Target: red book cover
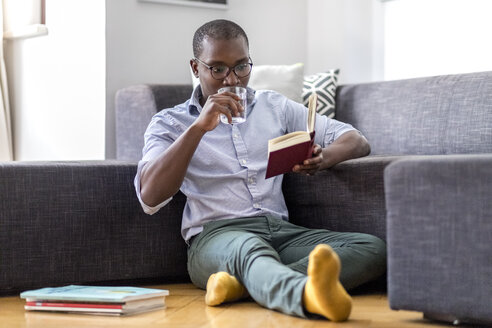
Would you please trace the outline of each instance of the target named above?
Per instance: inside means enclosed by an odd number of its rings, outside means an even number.
[[[311,141],[307,141],[274,151],[269,153],[268,165],[265,178],[269,178],[277,175],[286,173],[291,171],[294,166],[301,163],[312,155],[312,147],[314,139],[309,140]]]
[[[316,115],[317,97],[316,93],[314,93],[309,97],[307,127],[307,131],[300,131],[294,132],[269,140],[268,151],[268,160],[266,174],[266,179],[274,176],[290,172],[294,166],[301,163],[312,156],[312,145],[313,147],[315,133],[314,128]]]

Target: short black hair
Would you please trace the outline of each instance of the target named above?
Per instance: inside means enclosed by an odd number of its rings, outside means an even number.
[[[231,21],[222,19],[218,19],[206,23],[197,29],[194,35],[193,40],[193,53],[195,58],[198,58],[201,54],[203,50],[203,40],[207,37],[217,40],[230,40],[241,36],[243,36],[249,49],[249,42],[246,34],[244,30],[237,24]]]

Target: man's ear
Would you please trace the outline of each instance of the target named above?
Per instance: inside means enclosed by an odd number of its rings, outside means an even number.
[[[198,78],[199,77],[198,72],[198,66],[196,62],[192,58],[190,61],[190,66],[193,73],[196,78]]]

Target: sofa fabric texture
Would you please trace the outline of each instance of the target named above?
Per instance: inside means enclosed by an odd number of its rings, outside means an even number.
[[[191,85],[138,85],[118,90],[115,98],[116,118],[117,160],[138,161],[141,157],[144,144],[143,136],[148,125],[152,117],[156,113],[158,109],[170,108],[184,101],[191,95],[192,89]]]
[[[441,76],[403,80],[341,86],[337,89],[336,118],[344,122],[349,122],[365,134],[371,145],[371,155],[420,155],[455,154],[492,153],[492,72]]]
[[[0,290],[5,293],[33,288],[78,283],[164,277],[168,280],[186,281],[186,247],[180,236],[180,220],[179,213],[184,207],[184,196],[174,198],[173,203],[154,216],[145,215],[135,197],[133,182],[137,164],[112,161],[84,162],[12,162],[0,163]]]
[[[283,189],[289,212],[289,218],[292,223],[313,228],[324,228],[336,231],[355,231],[367,233],[386,239],[385,202],[383,176],[384,168],[398,157],[383,157],[375,156],[350,160],[339,164],[332,169],[319,172],[314,176],[303,176],[296,174],[286,174],[284,178]]]
[[[456,320],[465,321],[492,322],[490,306],[490,296],[492,292],[492,252],[490,246],[492,239],[492,203],[490,199],[492,192],[492,154],[461,155],[416,157],[398,161],[389,165],[385,172],[385,184],[388,221],[388,270],[390,306],[394,309],[403,309],[420,311],[435,315],[452,315]]]

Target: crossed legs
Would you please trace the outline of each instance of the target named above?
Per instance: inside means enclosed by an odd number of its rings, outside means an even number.
[[[305,285],[302,300],[303,306],[308,312],[321,315],[330,320],[335,321],[343,321],[349,318],[352,306],[352,300],[339,281],[340,261],[338,257],[328,245],[320,244],[309,255],[308,279]],[[210,306],[215,306],[227,302],[236,301],[249,296],[248,292],[236,278],[223,271],[211,275],[208,281],[206,289],[206,304]]]
[[[288,224],[282,228],[283,223],[274,222],[264,217],[221,222],[214,222],[207,225],[202,233],[193,242],[189,250],[188,270],[193,283],[199,287],[207,289],[206,302],[210,305],[218,305],[224,302],[237,300],[249,295],[260,305],[289,314],[304,317],[311,313],[316,313],[334,321],[340,321],[348,318],[351,308],[351,299],[340,282],[339,277],[342,263],[360,262],[358,259],[346,259],[347,255],[355,252],[356,256],[366,257],[365,253],[351,242],[346,244],[354,249],[341,250],[344,243],[330,242],[335,248],[325,245],[317,245],[321,240],[312,235],[312,230],[299,227],[301,232],[285,235],[293,225]],[[347,268],[344,280],[353,287],[350,277],[354,275],[354,269]],[[313,247],[307,247],[304,239],[314,241]],[[320,231],[320,235],[332,232]],[[302,254],[309,250],[307,255]],[[307,233],[307,237],[302,236]]]

